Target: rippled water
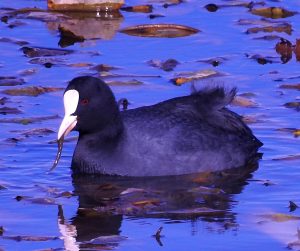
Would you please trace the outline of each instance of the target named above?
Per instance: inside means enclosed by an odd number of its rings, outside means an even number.
[[[190,83],[175,87],[170,81],[176,73],[209,69],[223,73],[220,77],[204,81],[208,84],[215,82],[230,86],[237,86],[240,94],[251,93],[250,99],[256,103],[255,107],[231,106],[233,110],[244,116],[251,116],[255,119],[249,125],[264,145],[261,149],[263,156],[256,171],[237,182],[229,179],[215,186],[224,189],[224,194],[214,191],[207,193],[194,191],[198,184],[186,179],[137,180],[110,178],[73,177],[69,168],[76,139],[66,143],[59,166],[53,173],[47,174],[55,157],[57,147],[55,143],[56,133],[39,132],[35,135],[24,136],[24,131],[40,128],[46,128],[56,132],[63,114],[62,91],[47,93],[36,97],[4,95],[3,90],[21,87],[1,86],[0,98],[8,96],[8,101],[0,107],[18,108],[22,113],[1,115],[0,185],[5,188],[0,190],[1,205],[0,210],[0,225],[5,229],[0,241],[0,249],[9,250],[155,250],[159,248],[167,250],[201,249],[210,250],[286,250],[288,246],[299,251],[297,232],[300,216],[299,209],[289,213],[289,200],[300,204],[299,179],[299,139],[293,135],[292,130],[279,130],[286,128],[299,129],[299,114],[297,109],[284,107],[284,103],[297,101],[300,97],[298,90],[279,88],[284,84],[298,84],[300,79],[299,63],[294,54],[288,62],[282,64],[281,55],[276,53],[275,46],[280,40],[255,39],[271,34],[284,38],[295,44],[300,37],[298,14],[285,18],[267,20],[277,22],[285,22],[291,25],[293,30],[291,34],[282,32],[246,34],[247,29],[261,26],[256,24],[240,25],[238,20],[243,19],[258,21],[263,17],[251,14],[248,8],[239,6],[222,7],[215,12],[209,12],[203,7],[212,2],[191,0],[164,9],[163,2],[153,1],[153,13],[165,15],[151,20],[149,14],[125,12],[112,23],[90,19],[86,27],[93,27],[92,34],[99,39],[90,39],[66,48],[75,51],[69,55],[52,57],[54,64],[50,69],[34,63],[20,51],[21,46],[12,43],[0,42],[0,76],[12,76],[26,80],[22,86],[65,87],[68,81],[77,75],[96,74],[87,64],[105,64],[120,68],[110,72],[122,76],[105,79],[125,81],[136,79],[144,84],[134,86],[128,85],[111,86],[117,99],[125,97],[130,101],[130,108],[151,104],[173,97],[188,94],[190,90]],[[20,14],[8,19],[7,23],[1,22],[0,37],[26,41],[31,46],[58,48],[59,38],[57,21],[34,19]],[[107,196],[111,198],[116,188],[122,190],[137,188],[164,191],[160,196],[151,194],[138,200],[153,198],[165,202],[165,213],[150,214],[122,212],[116,216],[90,211],[95,207],[99,208]],[[120,33],[118,29],[134,25],[160,22],[187,25],[202,31],[192,36],[177,38],[151,38],[135,37]],[[46,1],[13,1],[1,0],[0,7],[22,8],[36,6],[46,10]],[[172,71],[168,72],[149,66],[146,61],[175,59],[181,63]],[[300,11],[299,1],[271,1],[265,1],[266,6],[282,7],[291,11]],[[32,123],[4,123],[3,119],[41,117],[54,115],[61,116]],[[173,210],[194,208],[195,204],[218,210],[199,214],[189,211],[177,213]],[[222,57],[223,62],[217,68],[202,60]],[[256,56],[270,59],[273,63],[259,64]],[[161,225],[163,237],[158,240],[153,236]],[[217,5],[227,5],[238,1],[215,1]],[[23,70],[31,70],[33,74],[21,76]],[[129,202],[125,199],[119,206],[124,209]],[[1,9],[0,13],[2,17],[5,10]],[[106,32],[99,31],[107,26]],[[196,85],[202,85],[203,81],[199,81]],[[129,5],[137,3],[127,1]],[[297,156],[287,160],[288,156]],[[79,67],[71,66],[80,63]]]

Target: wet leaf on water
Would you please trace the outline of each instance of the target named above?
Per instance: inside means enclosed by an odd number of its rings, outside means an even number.
[[[258,40],[262,40],[271,41],[280,39],[281,38],[277,35],[267,35],[265,36],[252,38]]]
[[[279,88],[288,89],[300,90],[300,83],[298,84],[283,84],[279,86]]]
[[[1,107],[0,110],[0,114],[4,115],[11,114],[18,114],[22,113],[19,109],[15,108],[7,107]]]
[[[185,83],[194,81],[195,80],[203,79],[205,78],[218,76],[222,75],[218,72],[213,70],[201,70],[199,71],[194,72],[182,73],[178,74],[175,78],[171,79],[171,83],[172,81],[174,84],[179,86]]]
[[[260,123],[265,121],[261,119],[260,116],[254,115],[244,115],[243,117],[242,115],[242,120],[247,124]]]
[[[107,72],[113,70],[119,69],[120,68],[104,64],[101,64],[94,66],[89,69],[94,70],[100,72],[104,72],[102,71]]]
[[[24,118],[16,118],[0,119],[0,123],[16,123],[26,125],[37,122],[40,122],[46,120],[61,118],[57,115],[53,115],[51,116],[34,117]]]
[[[287,214],[279,213],[275,213],[271,214],[268,214],[260,215],[260,217],[276,222],[284,222],[294,220],[300,220],[300,216],[291,215]]]
[[[125,28],[125,29],[120,30],[121,33],[125,33],[125,34],[134,36],[151,37],[160,37],[171,38],[188,36],[200,32],[200,30],[190,27],[181,25],[169,24],[147,24],[143,25],[139,25]]]
[[[246,53],[246,57],[248,57],[248,58],[256,60],[257,62],[258,63],[262,65],[275,63],[279,63],[281,61],[275,61],[276,58],[272,57],[265,57],[258,54],[251,55],[247,54]]]
[[[261,32],[267,33],[276,32],[283,32],[289,35],[291,35],[292,31],[292,26],[290,24],[286,23],[282,24],[279,24],[275,26],[256,27],[255,27],[247,29],[246,33],[249,34],[253,34]]]
[[[278,161],[279,160],[284,160],[288,161],[293,160],[299,160],[300,158],[300,154],[294,154],[295,155],[280,156],[282,157],[273,158],[272,160]]]
[[[9,138],[5,139],[5,142],[10,143],[17,144],[19,142],[24,140],[24,138],[19,138],[11,137],[13,138]]]
[[[79,68],[90,67],[94,64],[88,63],[71,63],[73,64],[69,64],[68,66],[76,68]]]
[[[37,64],[45,66],[46,68],[50,68],[54,65],[65,65],[65,61],[62,59],[55,58],[51,58],[45,57],[47,58],[41,57],[36,57],[38,58],[34,58],[30,60],[29,59],[29,63],[33,64]]]
[[[5,105],[3,104],[7,103],[8,100],[10,100],[6,97],[2,97],[1,99],[0,97],[0,105]]]
[[[175,67],[179,64],[180,64],[177,60],[173,59],[169,59],[165,61],[155,60],[151,60],[147,62],[149,66],[155,67],[161,69],[165,71],[173,71]]]
[[[220,8],[215,4],[208,4],[203,7],[205,8],[210,12],[215,12]]]
[[[293,102],[288,102],[283,105],[287,108],[294,108],[297,110],[295,111],[300,111],[300,102],[295,102],[297,101]]]
[[[251,12],[253,14],[261,16],[268,18],[272,18],[275,19],[280,18],[284,18],[292,16],[296,14],[296,12],[286,10],[286,9],[278,7],[268,7],[266,8],[260,8],[252,9]]]
[[[21,85],[25,83],[24,79],[11,76],[1,76],[0,79],[0,86],[12,86]]]
[[[153,9],[153,6],[151,5],[135,5],[137,6],[133,6],[123,7],[121,9],[122,11],[135,12],[147,13],[151,13]]]
[[[7,189],[5,186],[0,184],[0,190],[4,190]]]
[[[22,47],[21,49],[26,56],[30,58],[39,57],[45,57],[56,56],[60,56],[67,55],[73,53],[73,51],[72,50],[60,49],[47,48],[39,47]]]
[[[7,43],[15,44],[21,46],[23,46],[29,44],[28,42],[19,40],[14,40],[16,39],[2,37],[1,39],[0,37],[0,42]]]
[[[201,62],[210,64],[215,67],[220,65],[221,64],[226,60],[227,60],[226,58],[222,57],[217,57],[215,58],[205,59],[197,60],[197,62]]]
[[[7,27],[11,29],[15,29],[14,28],[22,26],[27,25],[25,22],[19,21],[16,21],[9,23]]]
[[[240,93],[239,96],[242,97],[248,98],[252,98],[257,96],[255,93],[251,92],[246,92],[244,93]]]
[[[8,95],[17,96],[33,96],[35,97],[46,93],[60,91],[64,89],[65,88],[49,87],[44,87],[38,86],[40,87],[34,86],[30,86],[28,87],[11,89],[7,89],[1,92]]]
[[[296,210],[299,206],[294,202],[293,201],[289,201],[289,206],[290,212],[292,212]]]
[[[82,36],[76,35],[75,33],[68,29],[62,26],[60,26],[59,25],[58,30],[60,34],[59,46],[63,48],[73,45],[78,42],[84,42],[85,40],[86,39]]]
[[[19,195],[14,198],[18,201],[25,201],[30,202],[34,204],[49,205],[55,205],[57,204],[54,199],[50,198],[34,198],[27,196],[21,196]]]
[[[56,240],[60,239],[57,237],[41,236],[2,236],[3,240],[4,239],[12,240],[20,242],[21,241],[40,242],[55,240]]]
[[[47,128],[34,128],[36,129],[22,130],[13,130],[10,132],[16,133],[20,133],[26,137],[33,136],[37,136],[48,135],[52,133],[54,133],[54,131]]]
[[[106,83],[110,86],[139,86],[143,84],[143,82],[133,79],[132,80],[126,81],[106,81]]]
[[[10,16],[4,15],[6,16],[2,16],[0,19],[0,21],[6,24],[8,23],[9,17]]]
[[[283,22],[283,21],[269,19],[265,18],[260,18],[262,19],[239,19],[237,22],[237,24],[242,25],[257,25],[262,26],[279,25],[288,24],[287,22]]]
[[[275,48],[277,53],[281,55],[281,58],[282,62],[286,63],[287,62],[292,58],[293,46],[291,42],[285,39],[281,38],[281,41],[277,43]]]
[[[30,69],[28,69],[20,71],[19,74],[21,76],[29,76],[34,74],[38,72],[38,69],[32,68]]]
[[[253,108],[258,107],[258,104],[252,100],[245,97],[239,96],[235,96],[231,104],[234,105],[244,107]]]
[[[149,17],[151,19],[159,18],[162,17],[166,17],[164,15],[158,14],[150,14]]]
[[[146,200],[136,201],[132,203],[134,206],[143,207],[150,206],[154,206],[152,205],[156,206],[160,205],[161,202],[159,200],[155,199],[150,199]]]
[[[0,226],[0,235],[1,237],[4,233],[4,227],[2,226]]]
[[[300,61],[300,39],[296,39],[296,44],[294,48],[294,51],[296,58],[297,61]]]

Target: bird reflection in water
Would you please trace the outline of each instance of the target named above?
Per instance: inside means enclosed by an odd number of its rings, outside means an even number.
[[[125,241],[126,237],[120,235],[123,216],[132,216],[136,218],[160,218],[169,220],[173,222],[192,221],[192,226],[199,221],[212,222],[217,224],[209,224],[209,231],[224,231],[237,227],[236,213],[231,210],[235,194],[241,193],[247,183],[247,179],[252,177],[252,172],[258,168],[257,162],[251,164],[247,167],[233,169],[220,172],[175,176],[149,177],[129,177],[94,175],[73,175],[74,194],[78,197],[79,204],[76,215],[69,220],[64,219],[63,208],[59,205],[58,221],[59,227],[65,246],[69,250],[86,250],[90,248],[113,248],[118,246],[120,242]],[[158,245],[163,245],[163,239],[159,238]]]

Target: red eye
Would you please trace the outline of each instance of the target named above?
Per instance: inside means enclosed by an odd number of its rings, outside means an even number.
[[[83,105],[87,105],[89,102],[89,100],[85,98],[81,99],[80,103]]]

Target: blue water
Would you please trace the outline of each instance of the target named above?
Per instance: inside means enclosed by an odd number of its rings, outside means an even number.
[[[238,19],[261,20],[260,16],[252,15],[246,7],[224,7],[213,13],[207,11],[203,6],[212,2],[191,0],[165,9],[160,2],[153,1],[154,13],[166,15],[161,18],[149,19],[147,14],[122,12],[123,19],[118,20],[115,31],[111,31],[109,38],[93,39],[67,47],[75,52],[69,55],[53,57],[62,61],[49,69],[42,65],[29,63],[30,59],[24,56],[18,45],[0,42],[0,76],[13,76],[24,78],[26,86],[65,87],[68,81],[76,76],[93,73],[88,67],[70,67],[75,63],[105,64],[121,68],[111,73],[122,75],[137,75],[132,77],[119,77],[115,79],[124,81],[134,79],[144,82],[139,86],[112,86],[117,99],[125,97],[131,102],[130,108],[151,104],[177,96],[185,95],[190,92],[190,83],[175,87],[169,80],[177,73],[211,69],[225,74],[212,80],[199,81],[198,85],[215,82],[230,86],[237,86],[239,94],[250,92],[256,95],[251,99],[258,105],[254,109],[236,105],[229,108],[243,115],[252,115],[260,121],[249,125],[255,134],[264,144],[260,151],[264,154],[258,168],[249,179],[239,186],[236,192],[229,193],[224,203],[227,212],[223,216],[198,217],[178,219],[134,216],[113,217],[106,221],[100,217],[83,219],[76,213],[85,196],[76,194],[70,198],[58,196],[63,192],[72,192],[75,188],[70,169],[71,158],[76,141],[66,142],[59,166],[52,174],[46,174],[55,158],[57,146],[48,142],[55,140],[56,134],[24,137],[22,131],[38,128],[47,128],[57,132],[61,118],[46,120],[26,125],[14,123],[1,123],[0,152],[0,182],[6,189],[0,191],[0,225],[5,229],[0,241],[0,250],[87,250],[82,247],[83,243],[100,236],[117,235],[128,238],[101,246],[118,250],[194,250],[285,250],[288,244],[297,240],[298,219],[291,219],[286,216],[300,216],[299,209],[290,213],[288,206],[290,200],[300,204],[299,180],[300,170],[300,158],[293,160],[273,160],[277,158],[300,154],[300,140],[290,132],[278,130],[284,128],[299,128],[299,111],[283,107],[286,102],[297,101],[300,96],[298,91],[278,88],[282,84],[297,84],[300,79],[299,63],[294,56],[287,64],[282,64],[275,50],[276,40],[269,41],[253,39],[269,34],[261,32],[256,34],[245,34],[246,29],[257,25],[238,25]],[[32,46],[58,48],[59,34],[53,23],[30,19],[23,14],[10,19],[8,23],[19,21],[25,23],[12,29],[0,22],[0,37],[27,41]],[[38,97],[18,96],[7,96],[0,92],[0,98],[6,96],[10,99],[4,106],[15,107],[24,112],[19,115],[0,115],[0,119],[20,117],[63,116],[62,91],[42,94]],[[132,25],[162,22],[187,25],[202,30],[198,34],[180,38],[147,38],[130,36],[117,31]],[[298,14],[288,18],[275,20],[290,23],[294,31],[290,34],[272,32],[295,44],[300,35]],[[46,10],[46,1],[19,0],[13,1],[1,0],[0,7],[19,8],[36,6]],[[174,71],[167,72],[147,65],[148,60],[165,60],[172,58],[180,62]],[[293,11],[300,11],[299,1],[265,1],[266,6],[280,6]],[[274,63],[262,65],[246,57],[246,53],[250,55],[258,54],[264,57],[274,57]],[[59,237],[49,241],[26,240],[17,241],[10,238],[18,236],[45,237]],[[216,57],[225,57],[225,61],[217,67],[197,61]],[[65,222],[63,231],[58,223],[58,205],[62,205]],[[161,247],[152,235],[163,225]],[[282,213],[285,220],[278,222],[265,216]],[[21,77],[20,72],[27,69],[36,69],[36,74]],[[218,5],[227,4],[232,1],[215,1]],[[10,138],[20,139],[17,143],[6,140]],[[0,87],[0,91],[19,87]],[[23,196],[21,201],[15,200],[16,196]],[[150,75],[154,77],[138,77],[142,75]],[[45,203],[45,198],[49,198],[50,203]],[[293,250],[300,250],[295,244]],[[264,185],[267,179],[270,185]]]

